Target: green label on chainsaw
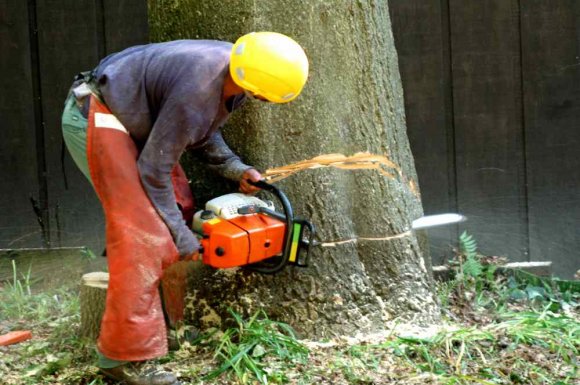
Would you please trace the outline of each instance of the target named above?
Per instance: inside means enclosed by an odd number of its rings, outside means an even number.
[[[293,262],[292,263],[296,262],[297,255],[300,239],[301,225],[297,223],[294,223],[293,227],[292,240],[291,252],[290,253],[289,262]]]

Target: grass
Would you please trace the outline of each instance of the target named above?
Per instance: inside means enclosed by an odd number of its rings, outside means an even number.
[[[243,384],[257,381],[262,384],[275,383],[285,383],[287,379],[282,369],[288,364],[300,363],[305,364],[308,356],[308,349],[296,339],[293,329],[288,324],[269,320],[264,312],[257,312],[253,317],[246,321],[241,318],[237,313],[230,311],[236,325],[226,330],[213,345],[215,350],[214,356],[219,363],[219,367],[203,378],[207,381],[211,381],[229,370]]]
[[[439,334],[431,340],[406,342],[429,347],[430,359],[424,359],[431,367],[430,371],[450,378],[456,376],[458,385],[462,383],[461,377],[469,376],[470,380],[477,379],[482,383],[493,380],[497,383],[510,383],[515,378],[526,380],[522,383],[534,384],[541,383],[530,373],[535,373],[546,379],[552,376],[541,366],[561,361],[564,372],[561,379],[565,382],[575,376],[574,369],[578,365],[577,359],[580,340],[580,324],[572,319],[546,311],[541,313],[531,312],[511,312],[500,314],[500,321],[481,327],[473,326]],[[531,354],[528,360],[520,360],[527,354]]]
[[[398,337],[394,334],[379,343],[353,346],[337,354],[334,365],[350,383],[380,383],[380,378],[411,383],[462,384],[488,384],[569,385],[579,383],[580,329],[579,315],[580,291],[575,283],[537,277],[525,272],[517,272],[509,276],[497,275],[498,265],[477,253],[477,244],[471,235],[464,233],[460,238],[460,247],[457,258],[451,265],[455,272],[455,279],[438,284],[438,293],[444,315],[453,327],[430,338]],[[391,367],[378,378],[374,373],[380,369]]]
[[[26,273],[18,275],[14,262],[13,263],[13,278],[12,282],[7,282],[2,286],[0,286],[0,322],[24,323],[30,327],[42,326],[58,320],[62,320],[62,315],[66,313],[66,317],[79,313],[79,304],[77,294],[66,288],[63,288],[44,293],[44,292],[35,293],[32,288],[33,283],[30,277],[30,268]]]
[[[456,263],[452,265],[457,273],[453,281],[438,284],[438,292],[448,327],[429,338],[421,338],[400,334],[396,328],[388,334],[365,343],[350,345],[341,340],[329,340],[327,345],[298,340],[290,326],[270,319],[261,311],[249,319],[243,319],[232,311],[230,327],[222,332],[216,331],[202,336],[193,344],[184,344],[180,350],[158,360],[156,364],[175,370],[184,384],[416,384],[466,385],[481,384],[571,385],[579,383],[578,359],[580,352],[579,292],[576,285],[519,273],[507,276],[497,274],[497,266],[478,254],[474,240],[465,235],[466,248],[460,249]],[[35,338],[28,342],[0,349],[0,378],[7,384],[65,384],[102,385],[107,384],[92,365],[95,361],[93,342],[77,339],[79,324],[79,301],[76,287],[40,292],[33,291],[29,270],[20,275],[14,267],[12,281],[0,285],[0,332],[22,329],[31,329]]]
[[[19,275],[13,262],[13,280],[0,286],[0,333],[16,330],[32,330],[33,340],[12,347],[0,348],[0,374],[7,384],[34,384],[45,383],[44,377],[52,376],[59,372],[64,371],[72,365],[86,365],[92,359],[94,354],[88,342],[77,338],[77,332],[79,320],[79,302],[76,288],[61,288],[45,292],[35,292],[32,287],[33,283],[30,277],[30,269],[25,273]],[[11,380],[3,371],[19,373],[17,379]]]
[[[443,331],[432,337],[426,339],[394,336],[379,344],[356,345],[339,354],[340,368],[350,383],[372,383],[373,379],[368,373],[379,369],[387,357],[394,357],[399,374],[403,373],[406,379],[421,378],[426,374],[438,384],[546,384],[574,384],[578,379],[578,360],[580,341],[580,325],[577,321],[564,316],[545,311],[540,313],[534,312],[503,313],[500,321],[483,327],[474,326],[457,328],[449,331]],[[394,381],[397,376],[392,374]]]
[[[23,274],[21,278],[18,277],[15,261],[12,259],[12,266],[13,278],[12,282],[8,282],[3,289],[3,296],[7,299],[0,302],[0,321],[4,318],[20,318],[28,313],[26,308],[29,306],[28,300],[31,296],[30,267],[26,274]]]

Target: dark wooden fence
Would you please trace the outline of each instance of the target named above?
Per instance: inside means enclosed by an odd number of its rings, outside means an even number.
[[[481,250],[487,254],[508,256],[512,261],[553,260],[556,274],[571,277],[580,265],[580,2],[576,0],[389,0],[390,8],[405,93],[408,130],[417,165],[426,213],[459,212],[468,216],[468,222],[459,228],[469,230],[478,240]],[[457,237],[457,228],[431,231],[433,256],[439,261]]]
[[[470,218],[464,227],[430,231],[434,260],[440,262],[457,238],[457,231],[466,228],[475,235],[484,253],[509,256],[514,261],[553,260],[558,274],[570,277],[580,266],[580,197],[580,2],[575,0],[389,0],[404,87],[409,134],[418,169],[426,213],[461,212]],[[146,1],[132,0],[0,0],[0,160],[2,167],[0,189],[0,248],[80,246],[101,247],[104,234],[102,212],[90,186],[63,151],[59,120],[65,96],[74,73],[94,67],[103,55],[148,40]]]
[[[101,247],[104,234],[102,213],[92,188],[73,164],[69,155],[63,152],[60,118],[65,97],[73,77],[78,72],[93,68],[108,53],[148,40],[147,13],[146,0],[1,0],[0,5],[0,131],[0,163],[2,167],[0,189],[0,248],[77,246],[86,245],[96,248]]]

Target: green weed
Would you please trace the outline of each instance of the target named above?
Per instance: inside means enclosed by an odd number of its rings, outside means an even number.
[[[525,301],[538,310],[548,307],[549,310],[554,312],[559,311],[569,312],[580,307],[580,282],[570,281],[541,277],[522,271],[515,271],[512,276],[508,277],[506,289],[504,295],[513,301]]]
[[[15,261],[12,259],[12,269],[13,277],[12,282],[6,282],[0,293],[0,311],[0,321],[6,319],[20,318],[27,314],[28,301],[32,294],[30,274],[31,268],[29,267],[28,272],[19,277],[17,271]]]
[[[459,250],[456,250],[456,258],[449,263],[453,273],[453,278],[449,281],[440,283],[438,293],[440,302],[443,307],[453,306],[468,309],[484,307],[497,307],[498,303],[495,300],[495,296],[489,296],[488,293],[496,291],[500,286],[497,281],[496,276],[497,265],[487,260],[477,252],[477,243],[474,237],[466,232],[463,232],[459,238]]]
[[[35,293],[32,289],[33,282],[30,277],[30,266],[26,273],[18,274],[14,261],[13,262],[13,278],[11,282],[6,282],[0,292],[0,321],[6,323],[19,321],[24,322],[30,327],[50,323],[57,319],[62,318],[62,314],[73,314],[78,313],[79,305],[77,294],[66,288],[58,289],[47,292],[43,292]]]
[[[217,344],[214,357],[220,362],[220,366],[206,376],[203,380],[210,381],[227,372],[233,372],[241,383],[246,383],[257,380],[260,384],[277,383],[283,383],[287,381],[283,370],[284,366],[290,363],[304,363],[308,355],[308,349],[296,340],[295,334],[290,326],[284,323],[269,320],[263,311],[259,311],[247,321],[243,320],[239,314],[230,311],[236,326],[226,330],[220,338]]]
[[[449,263],[454,277],[446,282],[438,282],[438,294],[440,303],[445,310],[459,310],[463,313],[485,310],[489,313],[498,314],[508,309],[510,305],[517,303],[526,306],[532,306],[535,310],[540,311],[549,305],[549,310],[569,312],[580,307],[580,283],[573,281],[564,281],[553,278],[539,277],[521,270],[509,271],[501,271],[501,266],[507,259],[483,256],[477,252],[477,244],[473,236],[464,231],[459,238],[459,250],[456,250],[456,258]]]

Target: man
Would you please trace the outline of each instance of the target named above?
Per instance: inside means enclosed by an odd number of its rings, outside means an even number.
[[[298,96],[307,80],[308,62],[303,49],[289,37],[274,32],[260,32],[244,35],[234,44],[219,41],[185,40],[132,47],[103,59],[95,70],[77,77],[66,102],[63,117],[63,136],[74,160],[93,185],[104,208],[106,220],[106,243],[110,278],[105,311],[98,340],[99,366],[105,375],[128,384],[179,384],[174,375],[166,372],[147,372],[135,364],[164,355],[167,351],[166,329],[158,290],[159,282],[165,268],[180,259],[197,258],[199,243],[187,225],[179,209],[185,212],[191,200],[183,196],[184,174],[177,163],[184,150],[194,151],[222,176],[239,181],[241,192],[251,193],[257,190],[247,181],[258,181],[262,177],[257,170],[245,164],[226,145],[219,130],[230,114],[249,97],[276,103],[287,103]]]

